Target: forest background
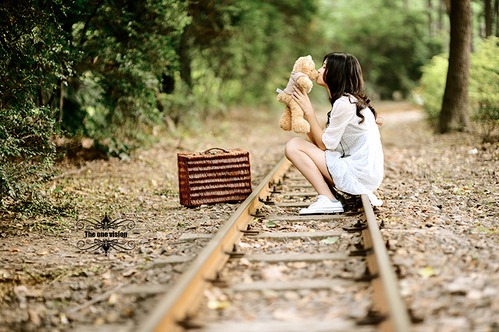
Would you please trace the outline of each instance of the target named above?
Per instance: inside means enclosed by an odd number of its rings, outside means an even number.
[[[410,99],[425,106],[429,120],[436,124],[442,105],[448,65],[450,31],[449,8],[452,1],[436,0],[278,0],[141,0],[3,0],[0,9],[0,217],[25,219],[34,214],[71,214],[71,205],[62,206],[39,190],[40,186],[55,175],[55,162],[84,150],[102,158],[115,157],[126,159],[135,149],[147,146],[163,134],[181,137],[201,130],[205,118],[224,117],[230,108],[243,106],[258,109],[283,108],[275,102],[275,88],[284,87],[296,57],[311,54],[319,67],[323,56],[330,51],[344,51],[356,55],[363,67],[368,93],[374,99]],[[483,139],[493,139],[499,123],[498,0],[473,0],[471,4],[471,26],[470,115]]]

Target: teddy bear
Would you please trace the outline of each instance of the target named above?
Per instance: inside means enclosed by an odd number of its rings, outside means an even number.
[[[300,88],[308,94],[311,90],[313,85],[313,81],[317,79],[318,73],[315,68],[315,64],[311,56],[307,55],[308,56],[299,57],[295,62],[287,85],[284,90],[278,89],[275,91],[278,93],[277,98],[278,101],[284,103],[286,107],[279,120],[279,124],[282,129],[288,131],[292,130],[297,133],[308,133],[310,130],[310,124],[305,120],[303,110],[292,97],[294,85]]]

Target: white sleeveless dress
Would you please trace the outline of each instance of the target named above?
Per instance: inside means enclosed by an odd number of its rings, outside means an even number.
[[[371,110],[367,108],[361,111],[365,118],[360,124],[361,118],[356,115],[355,96],[343,96],[336,100],[329,115],[329,123],[323,134],[322,139],[326,147],[325,155],[327,167],[336,187],[342,191],[354,195],[367,194],[372,205],[377,206],[382,205],[382,201],[377,198],[374,192],[380,185],[384,176],[384,158],[379,130]]]

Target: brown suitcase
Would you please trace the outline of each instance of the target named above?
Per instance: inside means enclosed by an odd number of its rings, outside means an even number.
[[[252,192],[249,153],[240,149],[227,150],[218,148],[213,148],[205,151],[196,153],[182,152],[177,153],[178,163],[178,171],[180,204],[189,207],[198,206],[204,204],[212,204],[226,202],[235,202],[244,200]]]

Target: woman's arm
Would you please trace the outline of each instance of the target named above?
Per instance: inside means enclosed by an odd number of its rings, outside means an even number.
[[[353,120],[356,115],[356,105],[350,102],[348,98],[342,97],[335,101],[333,107],[329,116],[329,123],[328,127],[324,131],[322,137],[322,141],[326,148],[332,150],[336,149],[342,138],[348,126]]]
[[[313,108],[310,100],[308,94],[304,93],[301,89],[294,87],[294,92],[292,97],[304,111],[304,115],[305,119],[309,122],[310,126],[310,132],[307,134],[311,142],[318,146],[321,150],[325,150],[326,148],[322,140],[323,129],[320,125],[315,112]]]

